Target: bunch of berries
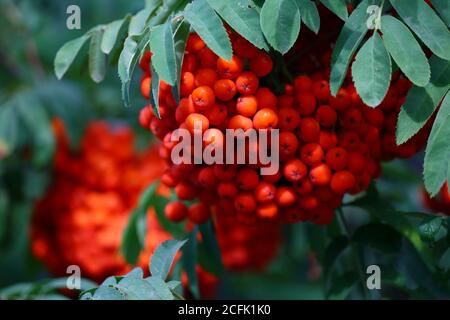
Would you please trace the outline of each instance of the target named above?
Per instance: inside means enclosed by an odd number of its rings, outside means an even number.
[[[252,224],[262,221],[281,223],[292,223],[309,220],[317,224],[327,224],[332,221],[335,209],[340,205],[345,194],[357,194],[367,189],[373,179],[380,175],[380,162],[398,156],[408,157],[419,150],[417,140],[400,147],[395,146],[395,127],[398,111],[411,84],[397,73],[394,77],[393,85],[380,108],[370,108],[362,102],[348,76],[336,97],[331,97],[329,85],[329,70],[318,63],[319,68],[310,75],[303,75],[296,78],[294,83],[285,85],[283,94],[278,96],[267,86],[265,77],[272,71],[273,64],[270,56],[257,48],[235,33],[228,32],[235,52],[230,62],[217,57],[196,34],[191,34],[188,40],[182,70],[180,89],[181,102],[176,104],[171,87],[161,81],[159,97],[161,120],[153,115],[151,105],[143,108],[140,115],[140,125],[150,130],[161,140],[160,155],[168,162],[168,168],[162,177],[162,182],[174,190],[179,200],[169,204],[165,211],[167,217],[173,221],[181,221],[187,218],[193,223],[199,224],[208,220],[213,212],[231,212],[236,220]],[[171,154],[177,143],[172,137],[175,129],[183,128],[193,132],[195,123],[200,123],[204,149],[213,144],[223,144],[226,129],[279,130],[279,149],[280,169],[273,175],[262,175],[258,173],[263,164],[210,164],[174,163]],[[148,98],[152,76],[146,72],[142,81],[142,94]],[[144,70],[149,70],[151,54],[147,53],[141,63]],[[259,144],[247,143],[246,150],[258,150]],[[329,64],[329,50],[321,59],[323,64]],[[183,201],[192,201],[196,199],[200,201],[188,208]],[[427,134],[417,138],[422,146]],[[193,157],[190,151],[188,157]]]
[[[36,204],[33,219],[31,236],[33,253],[39,259],[43,261],[55,275],[65,275],[67,266],[72,265],[80,265],[83,276],[100,282],[108,276],[124,274],[131,268],[119,253],[122,232],[142,190],[160,176],[164,166],[158,154],[157,148],[152,148],[139,155],[135,152],[133,146],[133,134],[131,130],[123,126],[115,128],[104,122],[95,122],[90,124],[81,142],[81,151],[77,154],[71,154],[62,122],[56,120],[53,124],[58,143],[54,165],[54,180],[46,196]],[[148,209],[148,232],[145,242],[145,249],[140,255],[138,265],[146,267],[151,254],[158,244],[165,240],[170,239],[170,235],[159,226],[153,209]]]

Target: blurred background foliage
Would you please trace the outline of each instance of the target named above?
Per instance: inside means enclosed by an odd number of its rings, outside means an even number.
[[[82,68],[72,68],[64,81],[56,81],[53,71],[53,58],[62,44],[82,34],[95,25],[112,21],[142,8],[142,1],[76,0],[0,0],[0,288],[17,283],[35,281],[52,276],[29,253],[29,223],[34,201],[44,194],[51,179],[51,165],[55,142],[51,131],[50,120],[55,116],[62,118],[66,125],[73,148],[76,148],[84,127],[91,119],[104,119],[131,125],[137,134],[139,147],[147,145],[150,137],[137,126],[139,106],[146,104],[141,98],[134,99],[134,108],[124,108],[120,95],[120,84],[116,72],[108,72],[106,80],[100,85],[94,85]],[[450,298],[449,276],[450,264],[448,222],[446,218],[409,212],[423,212],[421,197],[421,173],[423,153],[408,161],[396,161],[384,166],[384,175],[363,199],[348,198],[337,219],[328,227],[314,226],[308,223],[286,226],[284,232],[284,243],[276,259],[264,273],[227,273],[222,279],[218,297],[232,298],[318,299],[329,298]],[[383,291],[366,289],[366,265],[380,264],[383,280]],[[73,3],[79,5],[82,13],[82,30],[66,30],[66,8]],[[80,60],[75,63],[80,67],[87,62]],[[132,90],[138,90],[139,85],[131,85]],[[132,97],[141,96],[135,92]]]

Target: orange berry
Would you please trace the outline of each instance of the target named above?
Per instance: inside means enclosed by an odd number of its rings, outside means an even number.
[[[228,128],[231,129],[235,130],[240,129],[246,130],[254,128],[253,127],[253,123],[251,119],[247,117],[240,115],[235,115],[229,120],[228,124]]]
[[[320,133],[320,126],[318,122],[314,119],[312,118],[305,118],[301,120],[300,126],[299,135],[302,140],[306,142],[313,142],[318,141]]]
[[[257,90],[259,85],[259,81],[257,76],[252,72],[243,72],[236,80],[236,85],[237,91],[243,95],[250,95],[254,94]]]
[[[187,217],[188,211],[187,207],[181,202],[177,201],[175,201],[167,204],[164,210],[165,215],[168,219],[172,221],[177,222],[181,221]]]
[[[202,67],[215,69],[218,57],[212,50],[207,47],[202,48],[198,53],[198,58]]]
[[[218,126],[224,123],[227,117],[227,108],[225,105],[221,104],[216,104],[211,108],[207,110],[206,110],[205,114],[208,119],[210,124],[216,126]]]
[[[278,206],[274,203],[263,203],[265,204],[261,204],[257,207],[256,212],[257,216],[264,219],[271,219],[277,216],[278,212]]]
[[[195,87],[195,80],[194,75],[190,72],[183,72],[181,76],[180,87],[180,96],[183,97],[187,96],[192,93]]]
[[[265,108],[276,109],[277,103],[277,98],[276,96],[270,89],[266,88],[259,88],[256,93],[255,95],[257,99],[258,103],[258,108],[261,109]]]
[[[331,189],[336,193],[341,195],[344,194],[350,190],[355,186],[356,182],[355,178],[353,174],[347,171],[340,171],[333,174],[331,181]]]
[[[150,99],[151,81],[151,77],[149,76],[147,77],[146,77],[142,80],[141,85],[140,87],[142,96],[146,99]]]
[[[310,91],[312,90],[313,81],[307,76],[298,76],[294,81],[294,85],[295,89],[297,92]]]
[[[300,116],[296,110],[292,108],[284,108],[279,110],[278,111],[278,118],[279,120],[278,125],[280,130],[285,131],[293,131],[299,126],[300,122]]]
[[[203,203],[198,203],[190,206],[188,210],[188,217],[191,222],[197,224],[201,224],[206,223],[209,219],[210,215],[210,211],[208,207]]]
[[[234,55],[230,61],[220,58],[217,61],[217,71],[220,77],[224,79],[234,79],[238,77],[242,72],[244,66],[242,61],[238,56]]]
[[[222,79],[217,81],[214,85],[214,92],[217,98],[223,101],[228,101],[232,99],[235,95],[237,90],[235,84],[232,80],[228,79]]]
[[[261,129],[267,129],[276,128],[278,124],[278,117],[275,111],[271,109],[267,108],[265,108],[256,112],[256,113],[253,118],[253,124],[254,128],[258,130]]]
[[[285,186],[281,186],[277,189],[276,196],[276,200],[278,205],[282,207],[288,207],[294,204],[297,200],[297,196],[294,189],[290,187]]]
[[[306,175],[308,170],[306,166],[303,162],[298,159],[292,159],[285,164],[283,170],[283,174],[286,180],[287,180],[294,183],[297,182],[301,181]]]
[[[320,125],[324,127],[328,127],[332,126],[336,123],[337,117],[337,113],[334,109],[329,106],[325,105],[321,105],[317,110],[316,114],[316,118]]]
[[[210,87],[206,86],[200,86],[193,91],[192,95],[192,99],[197,109],[198,110],[203,111],[214,105],[215,101],[215,96],[213,91]]]
[[[236,182],[237,186],[239,189],[248,191],[249,190],[253,190],[258,186],[259,182],[259,178],[258,174],[255,170],[248,168],[244,167],[237,172],[236,178]]]
[[[235,207],[238,212],[248,213],[252,213],[256,210],[257,204],[254,195],[250,192],[243,192],[245,193],[238,194],[235,199],[234,202]]]
[[[321,147],[318,143],[310,143],[303,146],[300,151],[300,155],[303,162],[310,166],[315,166],[321,163],[324,157],[324,153],[322,148]]]
[[[308,116],[313,114],[316,108],[316,103],[317,105],[316,99],[314,95],[308,92],[301,92],[297,97],[297,98],[299,105],[299,110],[300,114],[304,116]]]
[[[271,59],[269,55],[264,52],[260,51],[254,56],[254,57],[249,60],[249,65],[251,70],[259,77],[263,77],[267,75],[272,71],[273,65],[272,59]]]
[[[255,196],[257,201],[261,203],[264,203],[272,201],[275,199],[276,189],[274,185],[268,182],[263,181],[259,183],[255,190]]]
[[[311,169],[309,174],[309,178],[314,185],[321,186],[325,186],[329,184],[331,180],[332,174],[332,173],[328,165],[324,164],[319,164],[319,165]]]
[[[202,133],[209,128],[209,121],[204,115],[196,113],[193,113],[188,115],[185,121],[187,129],[192,133],[194,133],[195,125],[200,125],[201,131]]]
[[[194,33],[191,33],[188,38],[186,45],[186,51],[193,53],[196,53],[203,49],[205,47],[205,43],[204,42],[200,37],[200,36]]]
[[[195,85],[198,87],[203,86],[207,86],[212,88],[217,80],[218,80],[218,76],[215,70],[206,68],[205,69],[201,69],[197,70],[195,77]]]
[[[257,101],[256,97],[255,97],[251,95],[247,96],[242,96],[238,98],[236,106],[236,111],[240,114],[246,117],[251,117],[256,113],[257,109]]]
[[[340,147],[336,147],[329,150],[326,155],[326,162],[330,168],[336,171],[339,171],[344,169],[347,165],[348,161],[348,157],[347,153],[345,149]]]

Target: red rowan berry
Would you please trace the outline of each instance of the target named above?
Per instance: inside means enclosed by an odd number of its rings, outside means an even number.
[[[208,119],[210,124],[216,126],[218,126],[224,123],[227,118],[227,108],[225,105],[216,103],[213,107],[207,110],[206,109],[205,115]]]
[[[205,47],[205,43],[204,42],[200,37],[200,36],[194,33],[193,33],[189,35],[186,45],[186,51],[194,53],[196,53],[203,49]]]
[[[297,111],[292,108],[284,108],[279,110],[278,111],[278,126],[280,130],[285,131],[293,131],[299,126],[300,122],[300,117]]]
[[[196,125],[200,124],[200,128],[202,133],[208,129],[209,127],[209,121],[204,115],[197,113],[192,113],[187,116],[187,117],[185,121],[186,126],[188,130],[192,133],[194,133],[195,127]]]
[[[257,54],[258,50],[255,46],[248,41],[242,37],[238,37],[234,42],[233,40],[233,49],[235,53],[239,56],[243,58],[251,58],[255,56]]]
[[[294,105],[294,97],[289,95],[282,95],[278,98],[277,102],[279,103],[277,105],[279,109],[286,108],[292,108]]]
[[[172,221],[177,222],[181,221],[187,217],[188,211],[187,207],[182,202],[176,201],[175,202],[171,202],[167,204],[164,210],[165,215],[168,219]]]
[[[191,98],[192,97],[187,97],[189,98],[182,98],[178,107],[175,111],[175,118],[178,123],[183,123],[189,115],[195,113],[195,107]]]
[[[253,190],[258,186],[259,182],[259,178],[258,174],[255,170],[248,168],[245,167],[240,169],[237,173],[236,178],[236,183],[238,188],[242,190]]]
[[[175,188],[175,192],[178,198],[182,200],[191,200],[195,198],[197,194],[195,188],[191,183],[182,181],[184,182],[182,182],[178,183]]]
[[[351,101],[350,97],[347,91],[343,88],[340,88],[338,92],[336,96],[337,97],[331,97],[330,102],[331,107],[339,111],[343,111],[350,107]]]
[[[146,106],[140,110],[139,116],[139,120],[140,126],[146,129],[149,129],[150,123],[152,119],[153,115],[153,113],[150,105],[148,105]]]
[[[236,111],[240,114],[246,117],[251,117],[256,113],[257,109],[257,98],[251,95],[247,95],[249,96],[242,96],[237,99],[236,107]]]
[[[299,136],[303,141],[308,142],[313,142],[318,141],[320,133],[320,126],[318,122],[315,119],[311,118],[304,118],[303,120],[302,118],[300,125]]]
[[[302,180],[306,175],[308,170],[306,166],[303,162],[298,159],[292,159],[287,162],[284,166],[283,170],[283,174],[286,179],[287,180],[291,182],[298,182]]]
[[[300,181],[296,187],[296,190],[299,195],[305,195],[310,193],[314,190],[314,186],[311,181],[310,179],[302,179],[304,180]]]
[[[310,91],[312,90],[313,83],[311,79],[307,76],[298,76],[294,81],[294,85],[295,89],[297,92]]]
[[[231,129],[235,130],[240,129],[246,130],[254,128],[253,127],[253,122],[250,118],[240,115],[236,115],[231,118],[230,119],[228,123],[228,128]]]
[[[189,72],[193,73],[196,71],[197,67],[197,59],[195,55],[188,52],[186,52],[183,59],[182,72]]]
[[[344,194],[354,187],[356,183],[355,178],[353,174],[347,171],[339,171],[335,173],[334,173],[331,180],[331,188],[335,193],[340,194]]]
[[[333,148],[334,147],[338,144],[338,140],[337,136],[334,132],[322,131],[321,130],[319,137],[319,143],[323,150],[326,151]]]
[[[214,105],[215,101],[215,96],[213,91],[210,87],[206,86],[201,86],[197,88],[192,92],[192,99],[194,104],[197,109],[198,110],[202,111],[206,110]]]
[[[278,205],[282,207],[288,207],[294,204],[297,200],[297,196],[293,188],[285,186],[281,186],[277,189],[276,196],[276,200]]]
[[[330,97],[330,88],[328,82],[324,80],[314,81],[312,88],[313,93],[317,98],[318,100],[323,101],[327,101]]]
[[[264,181],[274,184],[276,184],[282,177],[282,175],[280,171],[278,171],[274,174],[270,175],[264,175],[262,176]]]
[[[242,61],[238,56],[234,55],[230,61],[220,58],[217,61],[217,70],[220,77],[224,79],[234,79],[238,77],[242,72],[244,66]]]
[[[313,210],[319,207],[319,201],[315,195],[311,194],[307,195],[306,195],[299,198],[298,202],[297,202],[299,207],[305,210]]]
[[[324,153],[323,150],[319,144],[315,143],[310,143],[301,147],[300,152],[300,156],[303,162],[310,166],[315,166],[321,163],[324,157]]]
[[[257,207],[256,212],[257,216],[264,219],[271,219],[277,216],[278,212],[278,206],[274,203],[263,203],[265,204],[261,204]]]
[[[228,79],[222,79],[217,81],[214,85],[214,92],[217,98],[223,101],[228,101],[232,99],[235,95],[237,91],[236,88],[235,84],[232,80]]]
[[[314,95],[308,92],[300,92],[297,97],[297,98],[299,105],[299,113],[304,116],[308,116],[313,114],[316,108],[317,101]]]
[[[340,140],[340,145],[346,149],[348,151],[356,151],[358,148],[360,144],[360,140],[358,134],[354,133],[356,132],[345,132]]]
[[[253,95],[257,90],[259,85],[259,81],[257,76],[252,72],[243,72],[236,80],[236,88],[239,93],[243,95]]]
[[[282,160],[287,159],[288,159],[294,156],[297,150],[299,142],[298,141],[297,137],[291,132],[281,132],[279,135],[279,140],[280,156]]]
[[[183,97],[187,96],[192,93],[195,87],[195,79],[194,75],[190,72],[183,72],[181,76],[180,87],[180,96]]]
[[[376,127],[380,128],[383,126],[384,122],[384,112],[377,108],[366,108],[364,111],[364,117],[367,119],[368,123]]]
[[[366,166],[366,160],[363,155],[358,152],[350,152],[348,156],[348,162],[347,167],[348,171],[349,171],[354,174],[359,174],[363,172],[365,170]]]
[[[195,84],[197,87],[206,86],[212,88],[218,79],[218,76],[215,70],[206,68],[204,69],[198,69],[195,75]]]
[[[329,166],[325,164],[321,164],[311,169],[309,174],[309,178],[314,185],[321,186],[325,186],[329,184],[331,180],[332,174],[332,173]]]
[[[257,204],[254,195],[250,192],[245,192],[239,194],[235,197],[234,204],[237,211],[245,213],[251,213],[255,211],[257,206]]]
[[[270,89],[266,88],[259,88],[256,93],[255,95],[257,99],[258,104],[258,108],[261,109],[265,108],[276,109],[277,103],[277,98],[276,96]]]
[[[140,87],[142,96],[146,99],[150,99],[151,81],[152,80],[151,77],[146,77],[141,81],[141,85]]]
[[[316,116],[317,121],[323,126],[325,127],[329,127],[333,126],[336,122],[337,118],[337,114],[335,110],[329,106],[325,105],[322,105],[317,109]]]
[[[263,203],[273,201],[275,198],[276,191],[276,187],[272,184],[264,181],[259,183],[255,190],[255,196],[257,201]]]
[[[223,181],[219,183],[218,188],[218,195],[223,198],[233,199],[237,194],[238,192],[238,190],[234,182],[228,181]]]
[[[237,170],[235,166],[232,165],[216,164],[213,167],[215,176],[220,180],[223,181],[229,181],[233,179],[236,175]]]
[[[208,207],[203,203],[198,203],[190,206],[188,210],[188,217],[191,222],[197,224],[201,224],[206,223],[209,219],[210,215],[210,211]]]
[[[258,130],[261,129],[267,129],[276,128],[278,124],[278,117],[275,111],[271,109],[267,108],[265,108],[258,111],[257,111],[253,118],[253,127]]]
[[[217,185],[217,181],[216,177],[214,173],[213,167],[208,166],[203,168],[199,171],[198,178],[198,182],[200,186],[206,189],[210,189],[215,187]]]
[[[198,52],[198,58],[202,66],[202,67],[215,69],[216,67],[218,56],[210,49],[206,47],[205,47]]]
[[[254,57],[249,60],[249,66],[252,71],[259,77],[263,77],[267,75],[271,72],[273,67],[273,63],[270,57],[267,53],[260,51],[258,51]]]
[[[358,126],[362,124],[363,120],[363,118],[362,114],[360,110],[356,108],[349,108],[344,114],[342,120],[344,128],[351,129],[349,130],[354,130],[359,127]]]
[[[338,147],[329,150],[326,155],[326,162],[330,168],[336,171],[338,171],[342,170],[347,166],[348,160],[348,156],[347,152],[344,148]]]

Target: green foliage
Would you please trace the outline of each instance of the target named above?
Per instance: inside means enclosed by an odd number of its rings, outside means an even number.
[[[319,32],[320,26],[320,18],[319,13],[317,7],[315,3],[309,0],[296,0],[299,9],[301,14],[301,19],[304,24],[311,30],[317,34]]]
[[[142,268],[135,268],[125,276],[117,277],[109,277],[97,288],[91,289],[84,292],[80,295],[80,300],[175,300],[182,299],[175,289],[181,284],[177,281],[172,281],[166,282],[165,279],[170,270],[170,268],[177,252],[187,241],[167,240],[160,244],[155,251],[150,263],[149,268],[151,276],[144,278]]]
[[[261,28],[267,40],[272,47],[283,54],[287,53],[294,44],[300,32],[301,18],[299,9],[294,0],[269,0],[265,1],[261,11]]]
[[[423,87],[429,83],[430,79],[430,67],[427,59],[422,49],[410,31],[402,22],[391,16],[382,16],[381,23],[381,30],[383,33],[383,42],[393,59],[402,71],[415,85]]]
[[[177,67],[175,61],[175,55],[174,40],[172,34],[172,25],[170,22],[159,26],[155,26],[150,34],[150,47],[153,53],[152,60],[152,64],[156,73],[160,79],[173,86],[176,82],[177,72]]]
[[[447,171],[450,165],[450,142],[448,138],[450,134],[450,94],[448,93],[442,102],[434,123],[431,133],[429,137],[426,149],[424,165],[424,180],[427,191],[433,196],[437,194],[448,177]]]
[[[431,76],[430,83],[424,87],[420,87],[414,86],[408,93],[405,104],[403,105],[399,115],[396,136],[397,144],[403,144],[416,134],[426,123],[435,111],[444,96],[450,87],[450,61],[440,59],[436,56],[432,56],[429,61],[431,68]]]
[[[338,17],[345,21],[348,17],[348,13],[347,9],[346,2],[345,0],[320,0],[321,3],[325,5],[328,9],[335,13]]]
[[[384,46],[381,37],[375,32],[374,34],[363,46],[357,55],[352,67],[352,74],[354,83],[357,90],[365,104],[366,104],[374,108],[382,102],[387,93],[391,79],[391,62],[390,57]]]

